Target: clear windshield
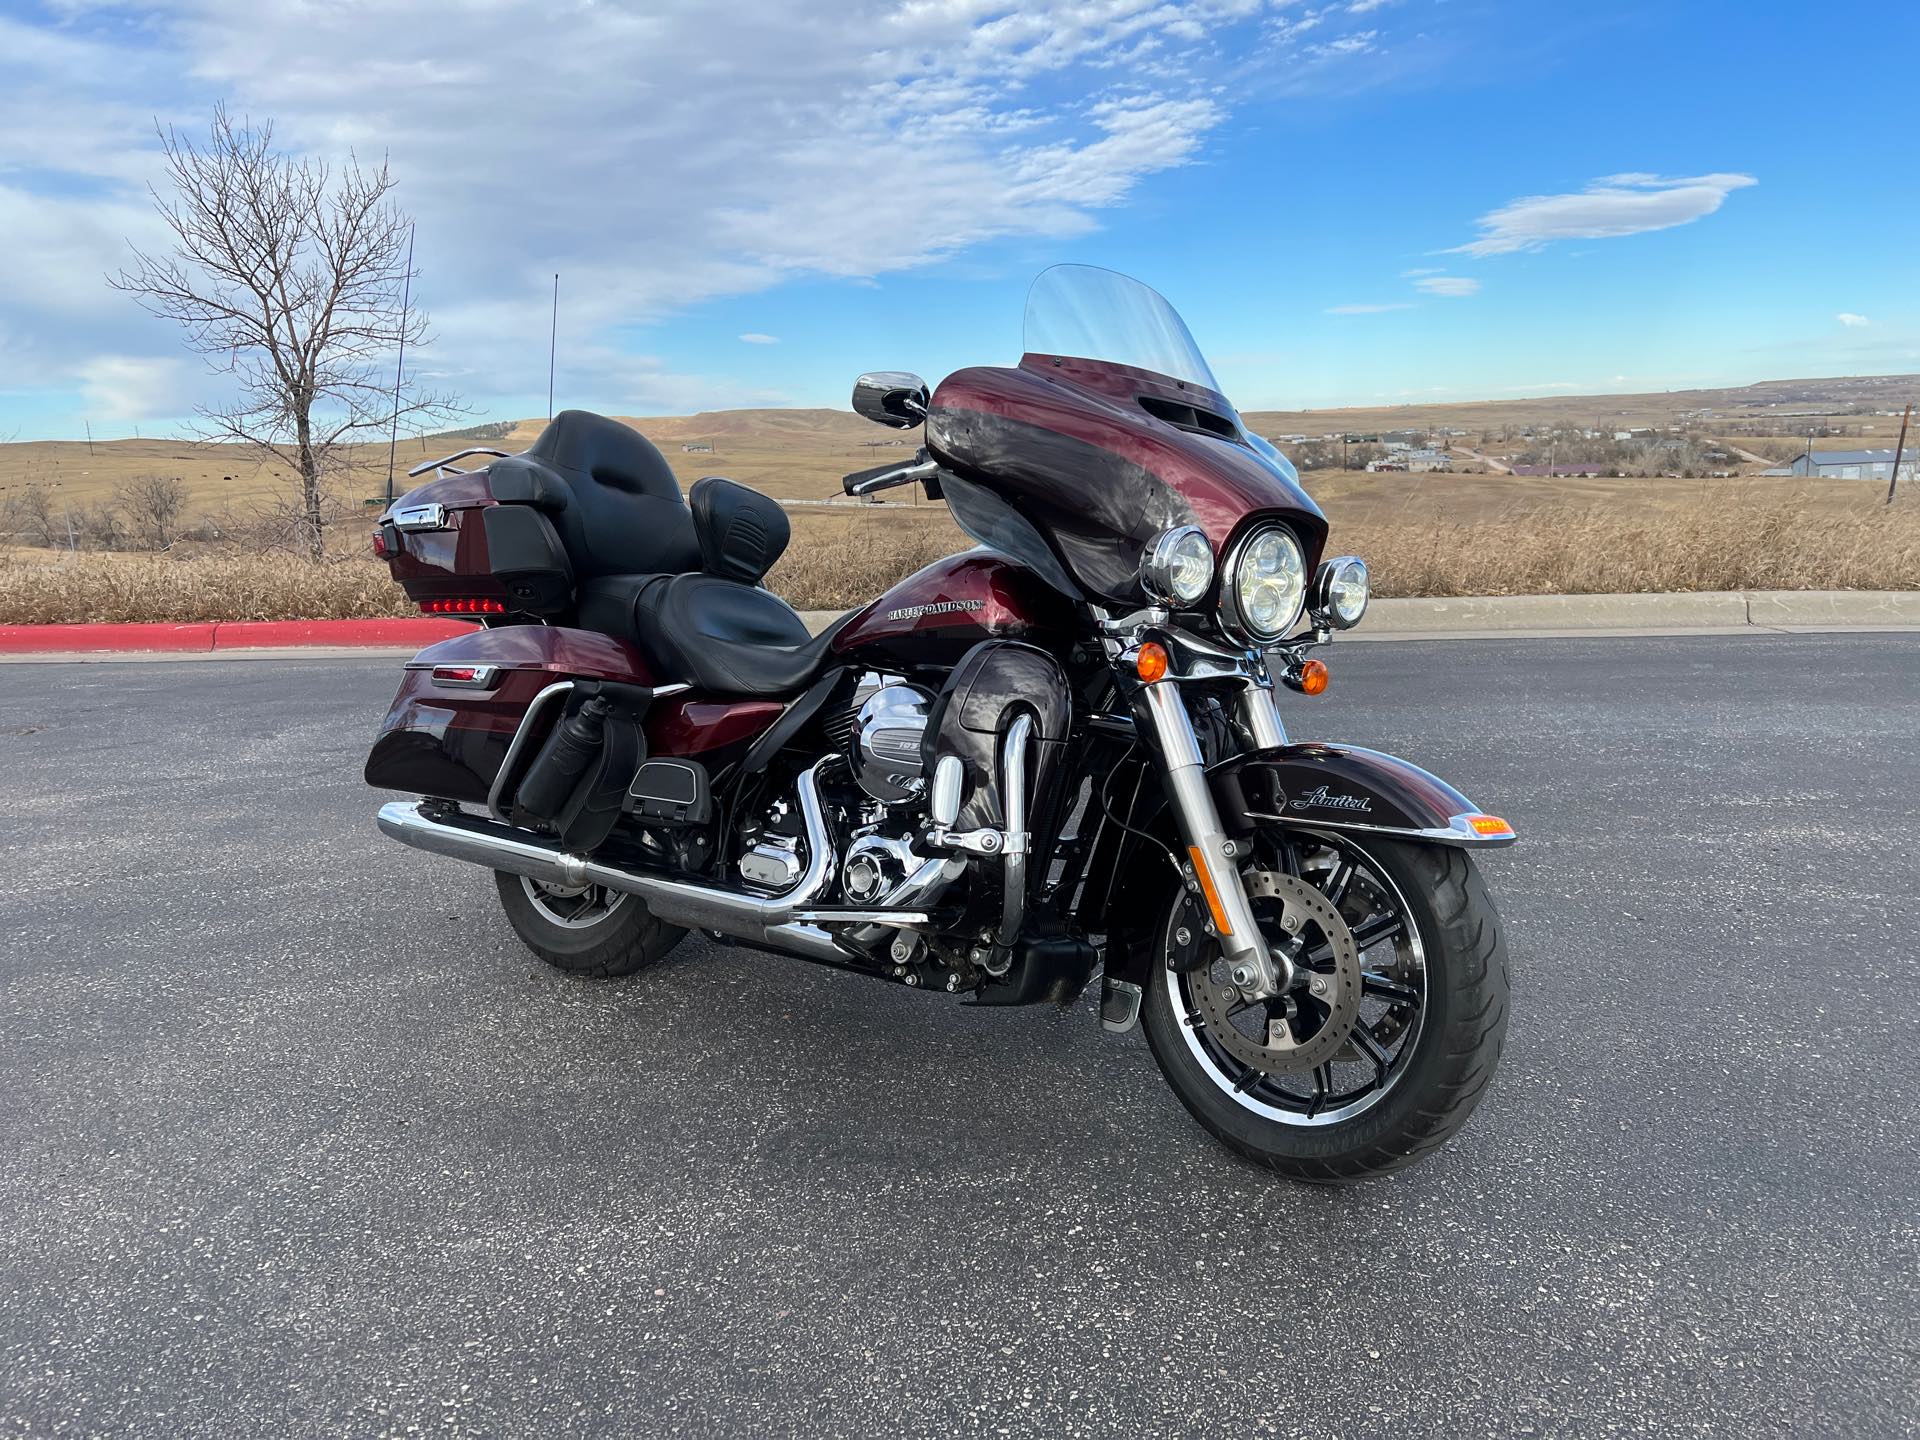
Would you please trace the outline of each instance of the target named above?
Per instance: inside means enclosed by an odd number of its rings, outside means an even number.
[[[1047,268],[1033,283],[1027,301],[1024,326],[1024,352],[1114,363],[1163,375],[1220,393],[1220,387],[1188,329],[1170,303],[1150,287],[1116,272],[1093,266],[1063,264]]]

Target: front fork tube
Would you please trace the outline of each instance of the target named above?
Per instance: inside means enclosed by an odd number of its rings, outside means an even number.
[[[1167,679],[1142,687],[1159,748],[1169,800],[1188,848],[1186,871],[1204,899],[1234,983],[1244,990],[1270,995],[1284,992],[1291,983],[1293,966],[1284,955],[1270,951],[1256,921],[1238,871],[1242,848],[1225,833],[1204,772],[1204,764],[1192,723],[1175,681]],[[1249,684],[1243,703],[1243,720],[1257,743],[1285,743],[1270,689]]]

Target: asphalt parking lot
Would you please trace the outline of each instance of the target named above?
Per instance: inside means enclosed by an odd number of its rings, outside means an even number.
[[[358,767],[398,677],[392,660],[0,666],[0,1434],[403,1434],[1912,1434],[1920,1424],[1920,942],[1920,635],[1710,637],[1336,645],[1330,695],[1290,707],[1295,734],[1347,738],[1414,757],[1519,825],[1524,843],[1485,862],[1509,925],[1517,993],[1505,1060],[1488,1100],[1453,1146],[1410,1173],[1341,1193],[1278,1184],[1234,1160],[1186,1118],[1138,1037],[1104,1036],[1091,1009],[986,1011],[756,953],[692,943],[635,981],[585,984],[546,970],[506,930],[486,874],[383,841]]]

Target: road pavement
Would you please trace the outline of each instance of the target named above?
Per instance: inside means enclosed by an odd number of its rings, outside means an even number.
[[[0,1434],[842,1434],[846,1435],[1915,1434],[1920,1380],[1920,1058],[1912,1017],[1920,975],[1920,643],[1913,635],[1783,636],[1336,645],[1329,696],[1289,707],[1296,734],[1345,738],[1415,757],[1521,828],[1523,843],[1484,862],[1510,926],[1516,992],[1506,1057],[1488,1099],[1455,1144],[1407,1174],[1342,1192],[1276,1183],[1215,1146],[1162,1085],[1141,1036],[1104,1036],[1086,998],[1070,1009],[983,1010],[795,962],[693,942],[636,980],[588,984],[549,971],[516,944],[483,873],[383,841],[358,767],[397,680],[392,660],[7,666],[0,689]]]

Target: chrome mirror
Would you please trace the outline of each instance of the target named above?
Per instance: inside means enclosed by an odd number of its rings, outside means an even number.
[[[870,372],[860,376],[855,383],[852,396],[852,408],[867,419],[896,429],[911,429],[925,419],[930,396],[926,382],[910,372]]]

